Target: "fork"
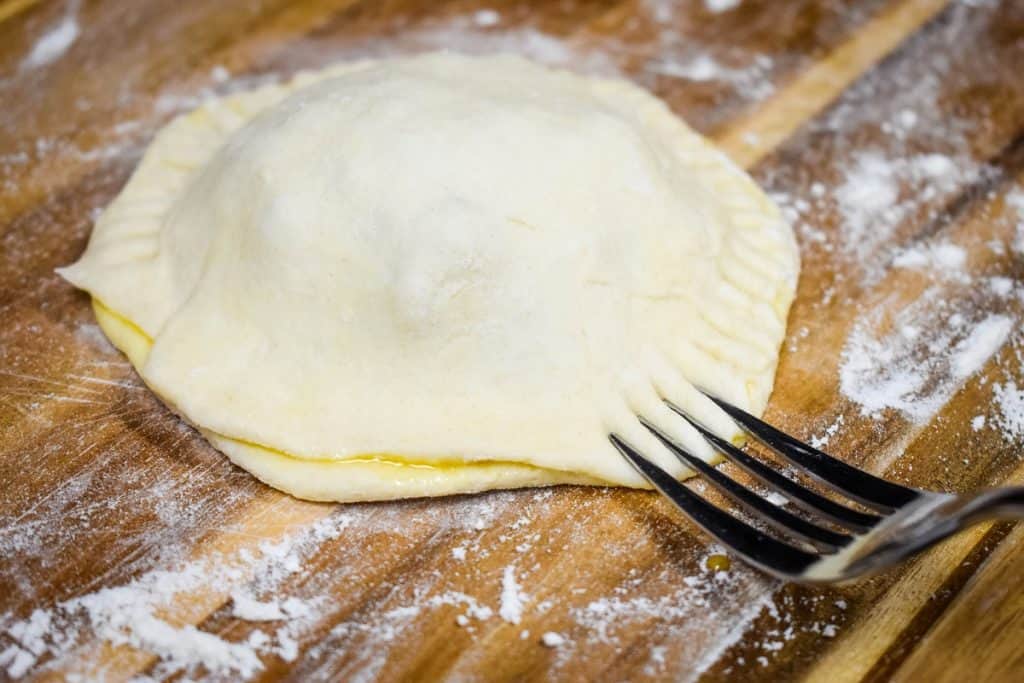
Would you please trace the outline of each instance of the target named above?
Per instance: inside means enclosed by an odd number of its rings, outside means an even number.
[[[845,463],[777,429],[722,399],[707,395],[749,435],[764,444],[804,474],[865,509],[859,509],[820,494],[786,476],[713,432],[668,400],[665,405],[694,426],[707,442],[727,459],[808,513],[807,519],[773,503],[686,450],[650,421],[640,416],[641,423],[680,460],[765,526],[780,532],[781,537],[766,532],[724,511],[684,485],[644,456],[617,433],[608,435],[612,444],[650,484],[704,530],[750,564],[778,578],[803,583],[842,583],[886,569],[974,524],[996,519],[1024,520],[1024,487],[1004,487],[973,494],[957,495],[912,488],[886,481]]]

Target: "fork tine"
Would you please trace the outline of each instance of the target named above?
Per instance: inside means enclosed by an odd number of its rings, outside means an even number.
[[[731,443],[714,434],[671,402],[666,401],[667,405],[675,412],[685,419],[717,450],[732,462],[805,509],[822,515],[834,522],[856,532],[866,532],[881,521],[881,517],[849,508],[819,494],[786,477],[762,462],[752,457]]]
[[[794,515],[788,511],[771,503],[717,469],[683,449],[653,424],[641,416],[640,422],[670,450],[686,464],[710,482],[723,493],[745,508],[752,514],[783,532],[801,539],[824,551],[835,551],[853,541],[852,537],[823,528]]]
[[[820,482],[840,492],[851,499],[870,507],[885,512],[892,511],[920,497],[920,492],[886,481],[836,459],[792,437],[725,401],[709,395],[707,396],[734,419],[749,433],[767,445],[795,466]]]
[[[716,507],[678,482],[670,475],[647,459],[616,435],[608,436],[614,446],[652,486],[666,497],[689,518],[705,531],[742,557],[745,561],[782,578],[798,578],[801,573],[817,561],[819,556],[801,550],[767,535]]]

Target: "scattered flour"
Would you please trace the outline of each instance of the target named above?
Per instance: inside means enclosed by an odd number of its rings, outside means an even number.
[[[1007,193],[1004,202],[1011,208],[1018,213],[1018,217],[1022,220],[1024,220],[1024,189],[1016,187]]]
[[[231,79],[231,75],[227,68],[222,65],[216,65],[211,69],[210,74],[211,79],[214,83],[221,84],[226,83]]]
[[[718,85],[729,85],[729,97],[751,102],[761,101],[775,92],[772,74],[777,64],[773,58],[765,54],[744,49],[738,44],[724,45],[715,41],[702,42],[698,33],[682,36],[678,29],[680,23],[686,21],[692,5],[674,0],[643,0],[636,6],[653,25],[655,49],[645,55],[645,60],[640,65],[640,72],[632,75],[646,85],[654,86],[643,78],[643,73],[701,83],[713,81]],[[724,12],[739,6],[741,0],[704,0],[705,10],[713,13]],[[602,48],[621,52],[633,62],[637,56],[634,46],[605,40]]]
[[[502,619],[513,624],[517,624],[521,621],[525,604],[528,598],[517,581],[514,565],[510,565],[505,568],[503,575],[499,614]]]
[[[810,445],[815,448],[820,449],[824,448],[830,440],[838,431],[842,427],[844,420],[844,415],[839,415],[834,422],[827,427],[822,435],[818,436],[812,436],[809,440]]]
[[[652,646],[649,653],[649,660],[642,670],[646,675],[653,676],[663,670],[666,659],[665,656],[667,648],[664,646]]]
[[[491,618],[494,613],[492,609],[486,605],[482,605],[473,597],[460,592],[453,591],[449,591],[428,599],[425,603],[428,607],[437,607],[443,605],[458,606],[465,605],[466,609],[464,616],[467,624],[469,618],[480,620],[486,620]]]
[[[657,624],[660,633],[675,634],[683,638],[674,638],[673,657],[689,662],[690,680],[695,680],[725,652],[739,641],[757,618],[767,610],[773,610],[773,593],[779,584],[742,567],[735,567],[727,572],[703,572],[681,579],[668,573],[644,579],[645,584],[658,584],[664,592],[656,598],[636,594],[634,587],[640,579],[626,580],[609,595],[598,597],[581,607],[570,609],[570,615],[574,622],[585,630],[579,645],[620,645],[619,629],[627,629],[637,624]],[[731,596],[727,603],[721,599],[725,595]],[[721,549],[708,548],[710,553]]]
[[[501,16],[497,11],[488,9],[477,10],[473,16],[473,21],[477,26],[484,27],[489,27],[498,25],[501,20]]]
[[[967,183],[974,181],[984,169],[967,158],[953,158],[939,154],[922,154],[894,159],[879,151],[864,151],[856,154],[849,166],[844,181],[835,189],[834,196],[843,222],[840,237],[844,253],[864,269],[869,282],[878,279],[884,270],[875,264],[878,251],[892,241],[900,224],[907,218],[940,196],[945,196]],[[923,267],[931,265],[956,271],[964,266],[966,254],[960,247],[947,244],[933,247],[927,251],[909,250],[897,256],[895,265],[903,267]]]
[[[87,323],[78,326],[75,331],[76,338],[98,351],[108,354],[116,354],[117,350],[111,343],[96,324]]]
[[[544,633],[541,638],[541,642],[547,647],[552,648],[556,648],[562,646],[566,643],[566,638],[557,632],[549,632]]]
[[[36,660],[36,656],[31,652],[16,645],[12,645],[0,652],[0,668],[6,671],[7,675],[12,679],[16,679],[26,674]]]
[[[48,30],[38,39],[30,52],[21,63],[21,69],[32,69],[48,65],[63,56],[79,36],[80,28],[76,17],[78,6],[78,1],[71,3],[68,10],[60,21]]]
[[[918,246],[899,252],[893,260],[894,267],[919,269],[930,268],[931,272],[940,275],[947,275],[956,273],[965,267],[967,255],[966,250],[959,246],[945,242],[935,244]]]
[[[457,17],[440,22],[429,22],[419,27],[405,30],[393,37],[373,36],[371,40],[347,42],[343,49],[326,49],[320,42],[312,42],[311,46],[316,54],[314,64],[353,58],[380,57],[434,50],[451,50],[468,54],[514,53],[551,66],[568,67],[579,72],[610,76],[621,75],[621,71],[616,63],[614,50],[602,49],[595,45],[550,34],[531,27],[498,28],[502,17],[495,10],[480,10],[473,14]],[[303,68],[310,68],[310,63],[302,63]]]
[[[983,415],[978,415],[971,419],[971,426],[972,430],[976,432],[981,430],[985,425],[986,421],[986,417]]]
[[[1024,255],[1024,189],[1019,188],[1015,188],[1009,192],[1005,198],[1006,205],[1014,212],[1016,221],[1016,234],[1012,246],[1013,249],[1016,253]]]
[[[257,575],[261,585],[272,592],[275,585],[301,568],[301,559],[328,539],[337,537],[351,520],[345,516],[318,521],[305,530],[274,543],[261,543],[257,554],[244,551],[235,556],[183,562],[177,569],[148,571],[127,584],[105,588],[34,611],[29,618],[15,622],[0,617],[0,634],[14,640],[6,673],[14,679],[31,670],[45,656],[41,671],[60,663],[61,657],[96,639],[116,645],[125,645],[154,654],[161,660],[157,666],[160,676],[169,676],[202,667],[215,674],[249,677],[262,669],[261,654],[274,654],[287,660],[296,649],[295,636],[317,617],[318,604],[294,598],[260,602],[242,587],[248,576]],[[184,597],[212,586],[232,593],[234,616],[253,621],[284,621],[272,636],[263,634],[247,641],[233,642],[189,624],[178,626],[165,612]]]
[[[398,533],[395,520],[402,506],[348,506],[277,541],[266,541],[232,555],[216,555],[204,561],[173,561],[174,568],[146,571],[132,581],[39,609],[22,621],[0,613],[0,678],[42,673],[59,666],[62,659],[99,640],[136,647],[160,658],[150,674],[156,680],[177,676],[191,679],[200,666],[216,679],[241,679],[260,673],[264,656],[275,656],[290,662],[298,656],[300,642],[336,601],[326,595],[304,598],[283,595],[280,586],[297,574],[315,590],[316,575],[306,576],[306,557],[355,524],[364,533]],[[448,605],[457,608],[456,622],[470,630],[479,622],[498,617],[497,610],[470,595],[434,585],[440,577],[432,574],[410,585],[397,583],[393,591],[412,590],[397,608],[357,615],[334,628],[334,637],[348,638],[365,637],[373,646],[353,664],[355,673],[368,676],[387,659],[390,644],[421,615]],[[523,505],[523,493],[500,492],[430,508],[418,521],[449,533],[476,534],[489,528],[498,515],[511,514]],[[188,594],[212,590],[232,597],[227,613],[261,626],[240,640],[177,623],[167,609],[188,600]],[[501,617],[522,616],[527,598],[519,587],[514,568],[508,568],[496,588],[501,596]],[[527,499],[544,506],[552,492],[539,491]],[[343,555],[334,580],[346,569]],[[181,522],[173,514],[166,523]],[[536,537],[526,526],[521,533]],[[350,552],[360,552],[357,544]]]
[[[314,610],[310,604],[297,598],[291,597],[281,601],[272,600],[268,601],[260,601],[245,591],[237,590],[232,593],[233,609],[232,613],[235,617],[249,621],[276,621],[310,616]]]
[[[685,63],[675,62],[656,63],[650,66],[649,70],[664,75],[695,81],[723,80],[729,72],[721,67],[714,59],[707,55],[698,55],[691,61]]]
[[[976,325],[967,337],[956,344],[953,350],[950,366],[953,377],[958,380],[966,379],[979,370],[989,358],[993,356],[1006,342],[1013,329],[1014,320],[1004,315],[990,315]]]
[[[950,313],[945,301],[935,301],[940,295],[936,289],[930,291],[898,314],[893,331],[879,337],[874,331],[871,316],[859,322],[849,336],[843,350],[840,371],[840,389],[845,396],[859,404],[864,415],[876,416],[888,409],[898,410],[911,420],[920,423],[928,420],[944,405],[964,381],[982,367],[1008,339],[1014,327],[1014,319],[1006,315],[991,314],[979,320],[972,320],[957,312]]]
[[[993,420],[1003,431],[1006,436],[1017,441],[1024,439],[1024,389],[1019,389],[1015,382],[1008,382],[1004,384],[994,384],[993,388],[995,401],[998,412]]]
[[[745,67],[728,67],[708,53],[686,54],[688,53],[675,53],[669,51],[645,64],[645,71],[663,76],[698,82],[716,81],[731,85],[738,94],[747,99],[760,100],[772,94],[774,87],[766,75],[773,65],[773,60],[763,55],[755,55]]]
[[[742,0],[704,0],[704,5],[709,12],[716,13],[720,13],[732,10],[739,6]]]
[[[1002,298],[1008,297],[1013,293],[1014,285],[1014,281],[1007,277],[996,276],[996,277],[989,278],[988,283],[989,287],[993,293]]]
[[[202,632],[190,625],[176,627],[159,616],[159,612],[168,607],[175,596],[198,588],[208,577],[209,567],[199,563],[192,563],[177,571],[156,571],[148,573],[126,585],[105,588],[90,594],[63,602],[49,610],[37,609],[27,621],[15,622],[3,629],[24,651],[32,654],[32,660],[24,670],[34,665],[38,657],[44,654],[59,656],[71,650],[85,634],[70,625],[77,616],[84,615],[90,627],[91,634],[115,645],[125,644],[157,654],[164,662],[173,662],[182,669],[202,665],[212,671],[234,672],[247,677],[262,667],[257,654],[245,644],[230,643],[212,634]],[[8,674],[13,678],[18,676],[9,669]]]
[[[918,121],[918,115],[913,110],[907,109],[902,109],[897,116],[897,120],[900,126],[905,129],[909,129],[915,126]]]
[[[624,76],[623,63],[634,60],[637,55],[633,47],[605,35],[598,41],[592,41],[583,36],[566,38],[530,28],[509,28],[494,30],[501,25],[502,15],[495,9],[480,9],[470,14],[404,31],[393,40],[376,36],[370,41],[348,43],[343,50],[325,54],[324,45],[314,44],[319,60],[387,55],[437,49],[454,50],[471,54],[510,52],[520,54],[555,67],[567,67],[575,71],[606,76]],[[697,82],[715,81],[730,86],[733,96],[751,101],[763,99],[775,91],[769,75],[775,63],[768,55],[704,44],[693,40],[682,40],[674,26],[679,5],[671,0],[649,0],[639,6],[658,25],[666,25],[652,38],[658,47],[640,66],[641,74],[651,74]],[[727,4],[739,5],[735,0],[719,0],[715,4],[725,10]]]

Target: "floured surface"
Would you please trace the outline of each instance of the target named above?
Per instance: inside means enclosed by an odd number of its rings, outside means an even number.
[[[63,59],[13,76],[39,36],[62,20],[67,7],[54,2],[0,22],[0,87],[8,104],[0,120],[0,466],[0,677],[51,667],[118,681],[138,675],[232,681],[251,666],[253,678],[450,679],[681,680],[898,678],[908,656],[963,681],[1003,643],[1019,650],[1020,632],[979,630],[970,606],[1007,599],[1005,581],[990,582],[989,552],[1002,550],[1004,529],[967,533],[905,568],[858,586],[828,590],[779,586],[734,563],[726,574],[713,575],[703,562],[719,550],[650,493],[567,487],[440,500],[336,507],[297,502],[253,482],[160,406],[95,326],[87,301],[58,280],[51,269],[75,260],[84,246],[92,215],[117,193],[152,133],[173,113],[188,110],[209,93],[249,87],[345,57],[435,48],[446,41],[480,53],[517,44],[528,56],[594,73],[627,75],[659,93],[703,133],[715,136],[771,100],[887,3],[817,4],[807,13],[747,1],[717,14],[701,3],[418,5],[265,4],[267,15],[140,2],[131,10],[84,2],[76,17],[81,32]],[[801,436],[825,440],[830,452],[907,484],[963,491],[1021,478],[1020,270],[1024,225],[1019,123],[1024,117],[1019,11],[1009,3],[974,2],[951,5],[752,170],[796,223],[805,267],[768,419]],[[894,184],[868,218],[871,239],[857,242],[862,215],[848,200],[867,160]],[[738,84],[758,73],[763,89],[740,92]],[[143,25],[162,26],[161,41],[146,34]],[[920,160],[935,153],[949,158],[949,165]],[[92,60],[86,75],[75,64],[84,54]],[[517,586],[503,601],[507,574]],[[971,604],[958,602],[969,580]]]

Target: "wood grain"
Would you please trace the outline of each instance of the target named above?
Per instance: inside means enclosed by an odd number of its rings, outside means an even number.
[[[717,143],[737,162],[746,167],[752,166],[792,135],[801,125],[824,108],[841,92],[873,65],[892,51],[910,35],[947,5],[944,0],[910,0],[894,5],[864,24],[848,39],[801,73],[783,89],[748,115],[737,120],[725,131],[716,136]]]
[[[1014,589],[1024,570],[1024,531],[1019,528],[1014,530],[984,562],[977,573],[925,637],[922,644],[899,670],[895,680],[908,681],[937,679],[957,680],[1011,680],[1018,676],[1024,665],[1024,651],[1005,634],[1018,633],[1023,628],[1024,608],[1020,592]],[[941,658],[929,655],[936,652],[948,652],[947,656]],[[986,656],[978,658],[977,652],[984,652]]]
[[[48,640],[34,658],[30,676],[58,681],[73,673],[106,680],[237,677],[198,666],[178,670],[159,657],[161,643],[111,643],[111,633],[68,605],[105,591],[183,581],[169,604],[152,606],[152,615],[174,629],[190,626],[231,643],[270,639],[251,678],[299,680],[1017,680],[1021,678],[1021,532],[1006,525],[977,527],[891,572],[853,586],[816,589],[779,584],[739,565],[715,575],[703,563],[715,546],[650,493],[577,487],[369,505],[334,506],[303,503],[266,488],[234,467],[164,409],[98,333],[84,298],[52,273],[82,252],[94,212],[116,195],[154,131],[202,94],[247,85],[347,57],[449,47],[472,51],[517,50],[586,71],[621,74],[652,90],[750,170],[768,190],[808,204],[797,215],[804,266],[769,418],[802,437],[830,434],[829,451],[905,484],[964,491],[1021,479],[1021,441],[994,427],[993,384],[1021,381],[1021,343],[1017,333],[976,372],[946,388],[928,415],[913,419],[898,410],[868,415],[839,388],[844,348],[856,330],[890,331],[903,312],[928,299],[975,319],[998,314],[1024,320],[1024,300],[994,297],[985,283],[997,277],[1024,284],[1024,262],[1012,248],[1020,223],[1008,198],[1024,186],[1024,8],[1012,1],[967,4],[920,0],[857,2],[745,0],[736,11],[712,14],[702,4],[616,0],[524,2],[310,0],[306,2],[84,1],[74,10],[81,34],[62,57],[35,69],[22,63],[35,42],[69,10],[62,2],[0,2],[0,455],[0,650],[26,645],[13,627],[39,609],[62,620],[59,632],[76,634],[66,648]],[[934,152],[980,170],[920,198],[886,234],[852,240],[848,217],[832,196],[865,154],[895,158]],[[284,625],[239,619],[229,596],[235,590],[311,603],[315,614],[283,636]],[[496,610],[509,566],[530,598],[518,625],[494,616],[456,624],[467,597]],[[967,253],[962,278],[893,266],[894,253],[947,244]],[[712,79],[688,72],[699,55],[711,56],[720,69]],[[498,26],[480,26],[473,14],[486,6],[501,14]],[[562,647],[544,647],[539,637],[550,630],[566,638]],[[917,126],[893,129],[905,110],[916,112]],[[218,65],[232,74],[227,84],[215,77]],[[210,578],[185,582],[188,568]],[[815,199],[815,182],[829,191]]]
[[[41,1],[39,0],[6,0],[0,4],[0,22],[8,19],[29,8],[33,5]]]

